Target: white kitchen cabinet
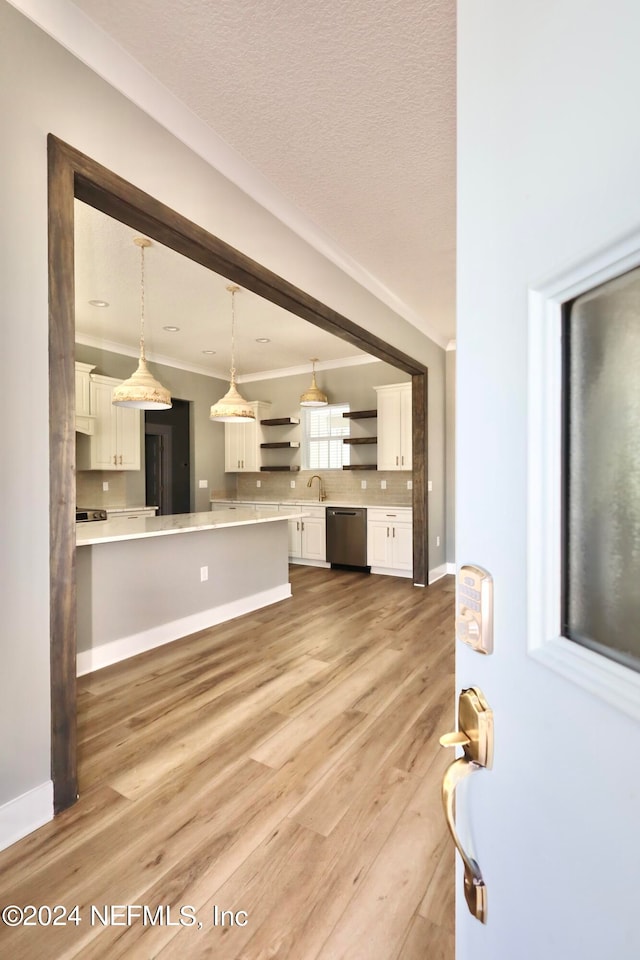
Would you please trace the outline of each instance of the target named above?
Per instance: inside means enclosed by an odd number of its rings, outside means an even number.
[[[95,369],[95,365],[75,361],[75,397],[76,419],[76,432],[91,436],[95,431],[95,418],[92,414],[90,403],[90,373]]]
[[[408,577],[412,576],[413,564],[412,510],[406,508],[388,509],[369,508],[367,516],[367,563],[371,568],[372,573],[378,573]]]
[[[141,470],[141,413],[139,409],[116,406],[112,404],[112,390],[122,382],[112,378],[91,374],[89,387],[91,412],[95,417],[95,429],[93,435],[86,438],[82,438],[77,447],[77,469],[82,470]]]
[[[378,416],[377,435],[377,460],[378,470],[396,471],[412,469],[412,389],[411,382],[376,387]]]
[[[308,516],[288,520],[289,544],[289,558],[295,562],[308,562],[326,565],[326,513],[324,507],[302,507],[296,506]],[[288,512],[292,509],[291,505],[281,504],[279,509],[283,512]]]
[[[224,424],[225,432],[225,471],[237,473],[242,472],[259,472],[261,464],[261,452],[260,445],[264,439],[261,419],[265,419],[270,409],[271,404],[257,401],[249,403],[255,414],[255,419],[244,423],[228,423]]]

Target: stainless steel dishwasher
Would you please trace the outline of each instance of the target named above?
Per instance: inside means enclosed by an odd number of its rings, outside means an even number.
[[[332,565],[343,566],[351,566],[368,569],[367,564],[367,513],[366,508],[343,507],[327,507],[326,512],[326,558]]]

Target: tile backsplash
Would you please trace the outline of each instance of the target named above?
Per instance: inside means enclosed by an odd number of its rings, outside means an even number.
[[[412,491],[407,488],[407,482],[413,478],[411,472],[399,471],[357,471],[322,470],[296,472],[237,474],[235,496],[239,499],[272,501],[301,500],[318,501],[318,483],[314,482],[312,488],[307,488],[307,482],[315,473],[322,477],[327,500],[356,504],[363,503],[379,505],[412,506]],[[363,480],[368,484],[365,490],[360,487]],[[381,488],[381,481],[386,481],[386,489]],[[291,480],[295,481],[295,488],[290,487]],[[262,486],[256,486],[258,479]]]
[[[378,505],[412,506],[412,491],[407,488],[407,482],[412,476],[411,472],[353,471],[314,471],[322,478],[328,500],[356,504],[364,503]],[[227,484],[225,489],[211,489],[212,498],[235,497],[239,499],[273,501],[300,500],[318,501],[318,485],[316,480],[311,488],[306,487],[308,480],[314,475],[313,471],[300,471],[293,473],[272,473],[226,474]],[[77,471],[77,505],[87,507],[143,506],[144,496],[130,489],[126,472],[108,471]],[[105,492],[102,488],[105,479],[109,484],[109,490]],[[363,491],[360,484],[365,479],[368,487]],[[386,481],[386,489],[381,488],[381,481]],[[292,480],[296,483],[293,489],[290,485]],[[259,479],[261,487],[255,486]]]
[[[89,507],[142,506],[144,502],[144,497],[132,495],[127,482],[128,478],[126,472],[110,471],[77,471],[76,478],[76,501],[78,506]],[[109,491],[103,491],[103,481],[107,481],[109,485]]]

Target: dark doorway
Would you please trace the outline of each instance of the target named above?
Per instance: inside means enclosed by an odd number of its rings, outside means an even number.
[[[186,513],[191,512],[190,427],[190,405],[188,401],[172,398],[172,407],[168,410],[145,412],[145,450],[146,504],[159,507],[160,515]]]

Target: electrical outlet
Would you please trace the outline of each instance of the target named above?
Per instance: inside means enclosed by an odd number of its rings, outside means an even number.
[[[412,490],[413,485],[412,480],[408,480],[407,483],[407,490]]]
[[[385,480],[381,480],[380,486],[382,490],[385,490],[387,487],[387,481]]]
[[[367,486],[367,481],[365,480],[361,480],[361,488],[362,490],[366,490]]]
[[[102,486],[103,492],[107,492],[109,489],[109,482],[107,481],[103,481]]]
[[[428,479],[428,483],[427,488],[428,492],[432,492],[432,481]]]
[[[436,546],[440,546],[440,538],[438,535],[436,538]]]
[[[291,489],[294,489],[296,485],[296,484],[295,480],[292,480],[291,479],[290,484]]]
[[[259,479],[257,480],[256,481],[256,487],[259,488],[261,487],[261,480]]]
[[[208,487],[208,481],[206,480],[199,480],[199,487],[200,489],[204,489]]]
[[[204,582],[208,580],[208,566],[202,566],[200,569],[200,578],[201,582]]]

